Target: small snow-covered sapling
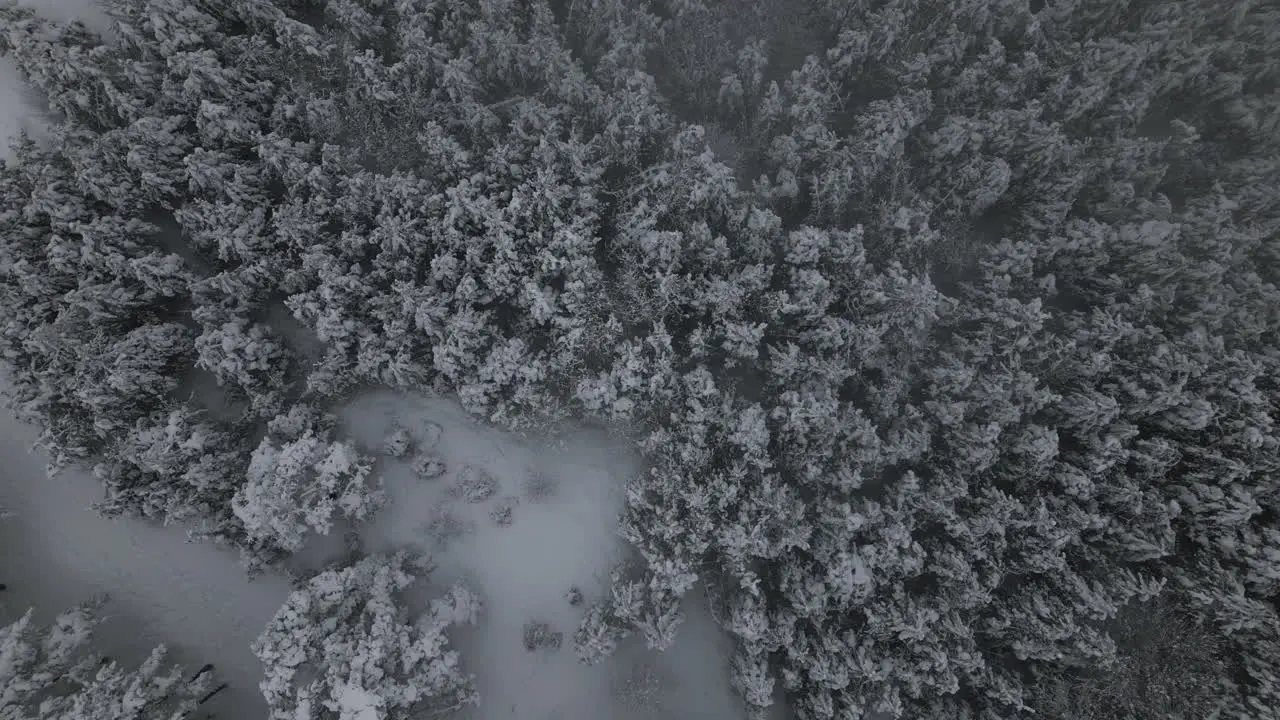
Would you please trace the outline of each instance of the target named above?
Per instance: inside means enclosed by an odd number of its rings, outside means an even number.
[[[498,501],[490,511],[489,514],[494,523],[501,527],[509,527],[513,522],[513,511],[518,502],[516,498],[508,497]]]
[[[396,458],[402,458],[410,451],[412,444],[412,438],[409,432],[405,428],[397,427],[384,441],[383,451],[390,456]]]
[[[431,511],[431,515],[427,522],[420,527],[420,531],[427,541],[437,546],[437,549],[442,550],[450,545],[453,540],[466,534],[472,529],[469,524],[455,515],[446,508],[436,508]]]
[[[425,421],[422,425],[422,431],[420,441],[420,449],[427,451],[434,450],[440,441],[443,431],[442,427],[438,424],[430,421]]]
[[[459,471],[457,484],[455,488],[457,494],[467,502],[475,504],[486,501],[497,492],[498,486],[496,481],[487,471],[473,465],[466,465]]]
[[[584,596],[581,590],[576,585],[570,587],[566,594],[566,599],[570,606],[577,607],[581,605],[584,600]]]
[[[564,634],[555,630],[549,623],[538,620],[532,620],[525,623],[523,630],[523,643],[526,650],[530,652],[535,652],[541,650],[558,650],[561,646]]]
[[[420,479],[427,480],[435,479],[443,475],[447,471],[447,466],[443,459],[431,454],[424,454],[418,456],[411,465],[414,472]]]

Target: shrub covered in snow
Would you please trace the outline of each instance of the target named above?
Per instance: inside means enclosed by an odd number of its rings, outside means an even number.
[[[538,620],[532,620],[524,623],[522,635],[524,648],[531,653],[542,650],[558,650],[562,644],[563,633],[554,629],[549,623]]]
[[[471,532],[473,528],[469,522],[459,516],[448,507],[433,507],[425,522],[420,527],[421,538],[438,551],[442,551],[457,539]]]
[[[486,470],[474,465],[466,465],[459,472],[453,490],[459,497],[469,503],[481,503],[494,496],[498,489],[497,480]]]
[[[268,540],[289,551],[300,549],[308,533],[328,534],[338,516],[357,521],[368,519],[384,500],[380,479],[370,476],[373,461],[359,452],[351,442],[329,440],[323,428],[288,425],[280,429],[293,432],[273,433],[264,439],[253,453],[249,464],[246,483],[233,497],[232,506],[250,536]]]
[[[412,444],[412,438],[408,430],[404,428],[396,428],[392,432],[385,440],[383,446],[383,451],[392,457],[399,458],[405,456],[411,448]]]
[[[497,525],[501,527],[506,527],[511,525],[514,520],[514,511],[518,504],[518,498],[503,498],[496,502],[489,512],[490,519]]]
[[[135,720],[185,720],[193,718],[212,681],[212,673],[202,671],[189,679],[181,666],[163,667],[167,652],[164,646],[156,647],[137,669],[129,669],[93,651],[92,630],[99,621],[97,613],[103,601],[96,600],[59,615],[50,627],[36,626],[31,609],[9,625],[0,628],[0,718],[54,720],[102,720],[108,717]]]
[[[416,476],[424,480],[431,480],[441,477],[447,470],[447,466],[443,458],[430,454],[420,454],[413,461],[412,468]]]
[[[403,552],[388,556],[370,556],[346,568],[321,573],[292,594],[252,647],[266,669],[261,688],[269,706],[272,720],[362,720],[366,717],[401,718],[442,715],[478,702],[471,678],[460,669],[458,653],[450,648],[445,632],[453,624],[474,622],[480,607],[479,599],[459,585],[437,601],[416,621],[412,621],[397,596],[411,584],[422,567]]]

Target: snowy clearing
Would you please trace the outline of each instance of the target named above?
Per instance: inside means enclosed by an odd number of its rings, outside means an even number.
[[[384,456],[377,469],[386,480],[391,502],[362,533],[367,551],[412,549],[435,554],[440,569],[409,598],[415,610],[457,578],[468,582],[487,603],[478,627],[459,630],[454,640],[477,679],[483,703],[459,720],[491,720],[514,717],[548,720],[603,716],[631,720],[679,716],[729,720],[744,716],[728,687],[728,641],[706,613],[700,592],[691,593],[685,605],[688,618],[670,651],[654,654],[634,638],[623,644],[614,658],[592,668],[578,663],[570,638],[585,608],[606,590],[609,571],[623,556],[624,547],[614,534],[628,472],[634,472],[635,460],[626,449],[600,432],[582,431],[539,453],[539,443],[481,427],[455,404],[442,400],[403,398],[389,392],[373,392],[357,400],[343,412],[347,432],[359,443],[376,450],[397,426],[409,431],[411,448],[401,460]],[[261,717],[264,705],[257,691],[260,669],[248,647],[288,594],[288,581],[271,575],[249,583],[234,553],[211,545],[187,542],[182,528],[100,518],[89,507],[99,495],[98,480],[74,469],[48,482],[43,479],[44,457],[25,452],[35,434],[6,413],[0,423],[7,463],[0,503],[15,513],[0,525],[0,560],[8,586],[2,618],[8,621],[33,604],[42,620],[104,591],[113,598],[99,636],[103,649],[137,662],[159,641],[174,649],[173,660],[194,667],[210,661],[230,684],[207,708],[224,718]],[[482,473],[495,481],[494,493],[469,503],[458,482]],[[560,642],[528,650],[522,641],[528,623],[543,622]],[[424,479],[414,472],[413,459],[432,454],[447,468],[441,476]],[[340,550],[339,533],[314,540],[307,556],[323,558]],[[496,522],[491,511],[499,506],[510,509],[509,523]],[[577,588],[582,599],[570,602],[570,590]]]
[[[701,607],[702,593],[691,593],[686,604],[687,619],[674,646],[665,653],[650,652],[636,638],[622,645],[615,657],[593,668],[580,664],[573,651],[571,637],[585,608],[606,593],[610,570],[624,557],[625,546],[615,534],[627,480],[638,468],[634,453],[601,431],[580,431],[552,441],[524,438],[481,426],[455,403],[439,399],[406,397],[379,390],[360,397],[342,412],[346,434],[366,450],[379,453],[397,430],[407,431],[410,446],[400,459],[383,454],[375,471],[382,474],[390,502],[362,533],[367,552],[410,548],[433,555],[439,568],[414,599],[414,609],[459,578],[481,595],[486,607],[477,627],[458,630],[454,641],[476,676],[482,704],[461,716],[467,720],[495,720],[514,717],[542,720],[606,717],[628,720],[686,717],[725,720],[744,717],[728,683],[728,642]],[[426,459],[443,463],[443,474],[420,471]],[[528,639],[526,627],[536,623],[536,638]],[[582,597],[569,601],[575,587]]]

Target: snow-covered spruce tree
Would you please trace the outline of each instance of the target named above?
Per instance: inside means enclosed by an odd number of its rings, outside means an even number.
[[[134,427],[119,443],[116,457],[95,464],[95,474],[106,486],[106,498],[96,506],[102,512],[112,517],[133,512],[154,519],[168,521],[203,521],[215,525],[236,525],[229,501],[241,484],[239,480],[248,461],[248,452],[233,434],[209,420],[204,413],[187,404],[138,421]],[[235,532],[235,527],[226,527],[227,532]]]
[[[0,718],[21,720],[97,720],[108,717],[123,720],[185,720],[194,716],[202,699],[207,695],[213,676],[207,670],[189,678],[181,666],[165,668],[166,648],[159,645],[139,667],[128,670],[112,659],[97,656],[91,644],[92,628],[99,620],[97,612],[102,602],[95,601],[59,615],[50,627],[35,626],[31,609],[11,625],[0,628]]]
[[[1175,535],[1162,498],[1131,505],[1151,492],[1131,485],[1113,498],[1129,498],[1124,508],[1066,502],[1028,503],[1013,491],[1051,467],[1071,429],[1052,420],[1060,374],[1046,372],[1069,352],[1070,343],[1046,332],[1058,301],[1051,276],[1038,276],[1016,303],[999,294],[1008,273],[1038,256],[1011,255],[978,281],[959,307],[919,274],[927,250],[948,238],[929,226],[927,205],[910,206],[912,186],[880,179],[912,173],[900,143],[920,126],[919,93],[873,109],[857,133],[877,132],[865,147],[887,160],[867,178],[839,166],[838,144],[847,125],[823,134],[812,123],[839,119],[839,106],[826,96],[834,78],[818,61],[791,80],[798,134],[774,145],[780,186],[812,160],[827,167],[810,180],[814,193],[842,180],[850,189],[796,204],[773,192],[762,193],[786,223],[849,223],[859,193],[900,192],[884,200],[903,204],[869,212],[851,244],[848,231],[827,250],[820,232],[765,237],[794,266],[784,290],[753,302],[725,290],[751,291],[750,276],[736,271],[733,283],[713,283],[725,330],[724,344],[706,329],[664,318],[686,355],[730,367],[762,345],[779,375],[767,388],[770,411],[764,461],[782,464],[801,497],[829,499],[809,506],[789,552],[754,522],[735,526],[725,516],[751,507],[711,507],[700,483],[682,483],[654,471],[631,493],[636,519],[631,538],[651,557],[694,567],[713,549],[721,562],[737,555],[768,569],[763,578],[739,570],[745,593],[763,579],[768,611],[736,632],[756,659],[781,649],[783,679],[804,712],[820,718],[873,707],[899,713],[908,702],[951,715],[962,705],[1018,707],[1020,678],[1003,670],[1004,654],[1043,663],[1086,663],[1111,652],[1095,620],[1155,591],[1152,575],[1176,572],[1148,560],[1170,553]],[[1044,192],[1019,198],[1023,227],[1040,233],[1071,201],[1043,204],[1103,169],[1091,158],[1073,167],[1060,142],[1043,136],[1033,153],[1004,152],[982,165],[1043,184]],[[583,402],[625,419],[650,402],[643,391],[668,393],[666,380],[641,374],[633,349],[622,347],[617,380],[605,375],[580,387]],[[718,197],[707,183],[663,194],[627,221],[686,226],[685,240],[709,238],[704,222],[725,216],[721,206],[681,207],[681,199]],[[655,436],[651,444],[681,458],[680,471],[704,478],[721,440],[706,427],[736,414],[724,411]],[[995,207],[989,195],[1018,186],[1001,171],[969,189],[944,186],[937,197],[971,196],[938,218],[950,235],[967,230],[960,210]],[[667,291],[680,276],[668,256],[650,271],[632,250],[624,266],[646,268],[653,291]],[[1115,545],[1096,535],[1104,517],[1144,519]],[[900,255],[902,264],[850,273],[850,261],[860,263],[864,232],[878,260]],[[1115,466],[1111,460],[1073,470],[1072,493],[1091,493],[1088,478]],[[1148,157],[1108,148],[1142,173],[1132,184],[1153,188]],[[753,247],[733,233],[725,246],[708,248],[700,258]],[[828,683],[846,687],[856,679],[871,693],[827,692]],[[1266,693],[1266,674],[1259,669],[1245,694]],[[731,317],[739,307],[767,309],[774,317]],[[743,475],[715,497],[743,497]],[[938,182],[969,177],[962,168],[939,169]],[[755,394],[758,380],[747,374],[734,390]],[[663,302],[664,311],[681,316],[691,301]],[[1135,275],[1132,269],[1109,275],[1122,285]],[[883,28],[910,20],[901,16],[868,25]],[[1050,621],[1034,618],[1039,607],[1054,608]],[[1253,657],[1267,658],[1267,640],[1254,647]],[[1207,405],[1196,402],[1192,417],[1207,418]],[[928,626],[927,636],[893,629]],[[679,214],[663,215],[648,208],[674,206]],[[894,66],[910,89],[910,68]],[[1247,467],[1270,467],[1254,455]],[[882,659],[901,655],[888,672]],[[745,332],[764,323],[762,337]],[[1018,31],[1018,22],[991,31]],[[823,629],[799,623],[798,613]],[[990,528],[1018,528],[1006,536]]]
[[[209,695],[213,680],[212,672],[206,671],[187,678],[182,667],[171,667],[166,674],[162,666],[166,658],[166,648],[156,647],[137,669],[127,670],[114,661],[100,662],[95,670],[86,673],[73,693],[50,698],[41,704],[38,717],[42,720],[93,720],[106,717],[134,720],[184,720],[197,717],[200,705]]]
[[[858,489],[876,499],[874,506],[859,500],[848,510],[830,519],[840,524],[823,527],[824,534],[840,528],[849,539],[836,542],[834,546],[869,545],[861,554],[880,555],[869,572],[873,582],[851,598],[872,597],[875,587],[917,587],[909,579],[918,576],[920,594],[911,594],[915,603],[927,599],[940,604],[924,612],[898,607],[900,592],[893,589],[893,600],[879,609],[890,619],[882,628],[912,625],[911,617],[927,619],[935,614],[929,640],[942,639],[939,628],[962,631],[952,641],[959,641],[959,647],[933,656],[966,659],[954,666],[965,671],[950,678],[949,672],[873,674],[888,686],[903,682],[905,693],[877,698],[884,708],[896,710],[905,703],[946,696],[949,687],[966,689],[953,701],[928,700],[941,708],[951,701],[950,711],[956,712],[955,704],[973,702],[972,688],[985,686],[991,700],[1016,704],[1018,678],[995,672],[995,666],[986,663],[971,664],[975,652],[997,648],[995,658],[1005,651],[1037,663],[1088,662],[1087,658],[1105,656],[1109,652],[1089,619],[1114,613],[1111,609],[1151,591],[1150,579],[1121,573],[1120,568],[1182,576],[1186,582],[1204,583],[1207,569],[1187,553],[1171,555],[1179,524],[1162,509],[1177,498],[1152,496],[1152,485],[1165,477],[1188,440],[1199,437],[1188,431],[1172,446],[1170,437],[1152,446],[1144,445],[1143,456],[1156,460],[1138,485],[1132,477],[1117,491],[1121,479],[1109,474],[1123,454],[1125,443],[1143,440],[1148,433],[1158,438],[1169,432],[1166,419],[1149,429],[1115,428],[1094,442],[1108,454],[1090,462],[1073,466],[1064,479],[1071,478],[1069,497],[1084,498],[1079,504],[1049,496],[1046,508],[1019,500],[1027,479],[1042,476],[1045,468],[1053,467],[1062,447],[1079,448],[1079,443],[1090,444],[1092,431],[1083,435],[1050,413],[1060,399],[1061,380],[1082,377],[1070,371],[1048,373],[1046,368],[1061,367],[1064,355],[1070,356],[1070,345],[1056,338],[1057,327],[1048,311],[1051,309],[1074,307],[1080,296],[1071,299],[1056,293],[1051,259],[1066,260],[1069,256],[1049,244],[1043,253],[1011,244],[1009,251],[1000,251],[1001,262],[970,285],[975,289],[964,296],[958,312],[948,309],[948,303],[935,303],[936,312],[901,314],[902,319],[927,319],[931,313],[947,321],[925,336],[918,333],[888,335],[877,342],[906,360],[900,350],[912,347],[903,343],[913,337],[932,343],[952,332],[960,342],[951,349],[920,352],[919,357],[937,357],[945,359],[935,370],[921,367],[932,376],[923,386],[912,377],[912,362],[885,363],[884,361],[866,362],[862,376],[845,376],[854,382],[833,383],[823,378],[833,397],[854,399],[865,417],[849,428],[859,433],[849,437],[856,440],[859,453],[851,454],[846,443],[842,453],[832,453],[839,445],[808,445],[810,458],[832,454],[850,460],[828,470],[836,487]],[[833,624],[826,630],[813,633],[810,641],[780,643],[780,648],[811,647],[809,650],[786,653],[786,663],[796,662],[805,669],[785,678],[792,691],[802,698],[801,710],[818,716],[851,711],[850,706],[840,704],[851,699],[848,693],[839,693],[836,700],[820,689],[821,684],[808,684],[803,677],[828,678],[841,656],[850,656],[851,648],[837,647],[822,652],[826,640],[840,631],[842,619],[851,617],[847,600],[835,608],[829,606],[830,562],[817,563],[808,572],[786,565],[791,591],[788,600],[777,607],[779,630],[796,627],[792,615],[799,608],[814,607],[818,617],[832,618]],[[1014,163],[1015,153],[1001,153],[1012,170],[1045,178],[1045,188],[1035,199],[1020,200],[1023,214],[1017,219],[1027,231],[1042,232],[1062,217],[1056,214],[1062,208],[1070,209],[1070,194],[1062,206],[1063,191],[1070,190],[1068,180],[1088,190],[1085,182],[1095,171],[1098,178],[1111,177],[1094,159],[1071,166],[1070,155],[1054,155],[1064,142],[1041,144],[1042,153],[1024,155],[1046,163],[1045,166]],[[1098,205],[1081,201],[1077,211],[1114,214],[1115,203],[1125,203],[1136,187],[1154,191],[1160,178],[1151,179],[1149,157],[1098,148],[1099,157],[1113,151],[1117,159],[1105,168],[1134,167],[1131,187],[1096,193]],[[883,220],[869,217],[867,228],[877,226],[878,243],[892,238],[912,241],[907,247],[936,242],[937,234],[909,215],[898,221],[899,212],[885,215]],[[797,342],[797,352],[779,353],[789,381],[779,389],[794,389],[802,377],[814,377],[814,371],[831,367],[828,361],[800,376],[797,372],[817,358],[820,362],[831,350]],[[1079,277],[1097,283],[1098,279],[1113,278],[1116,289],[1133,285],[1135,277],[1153,277],[1179,266],[1145,250],[1149,262],[1155,261],[1145,273],[1130,265],[1124,271],[1093,269]],[[1093,391],[1093,403],[1078,412],[1081,419],[1106,408],[1107,416],[1114,417],[1123,407],[1107,396],[1116,392],[1107,388],[1124,387],[1151,371],[1140,371]],[[887,482],[913,488],[916,495],[896,495],[901,498],[893,524],[876,530],[885,499],[877,486]],[[1220,266],[1243,262],[1242,282],[1253,282],[1247,256],[1229,257],[1219,228],[1216,243],[1205,243],[1197,251]],[[1019,527],[1018,533],[1008,532],[1006,548],[989,545],[995,538],[989,532],[970,536],[963,532],[965,523],[979,527]],[[1000,290],[1012,272],[1023,273],[1043,262],[1033,276],[1020,284],[1017,303],[1006,297]],[[1103,518],[1126,518],[1124,537],[1112,542],[1098,536],[1099,523],[1110,522]],[[861,633],[864,650],[858,650],[874,663],[891,651],[868,632]],[[1190,405],[1177,422],[1202,422],[1211,411],[1205,403],[1187,398]],[[822,318],[830,330],[845,324],[838,320],[866,317],[838,295],[831,299],[843,303],[842,319]],[[1169,285],[1164,293],[1146,297],[1144,322],[1150,323],[1162,297],[1175,298]],[[1241,688],[1247,695],[1267,692],[1266,674],[1259,667],[1252,682]],[[811,431],[817,438],[831,437],[827,429],[840,424],[819,413]],[[1110,502],[1124,498],[1125,507],[1101,505],[1093,481],[1103,481]],[[857,347],[873,361],[878,353],[867,336],[857,336]],[[811,126],[804,128],[804,137],[793,138],[785,147],[805,149],[803,143],[817,136]],[[1002,584],[999,578],[1012,574],[1036,579],[1021,585]],[[1267,658],[1270,646],[1265,633],[1253,652],[1255,658]],[[1054,607],[1052,622],[1036,620],[1033,608]],[[912,462],[920,471],[910,484],[901,472],[904,462]],[[1113,246],[1097,240],[1090,255],[1096,263],[1107,257],[1100,251]],[[839,406],[820,397],[808,401],[828,414]],[[805,152],[829,165],[839,154],[815,150]],[[1252,455],[1241,467],[1266,468],[1270,462]],[[1159,204],[1136,204],[1133,210],[1141,214],[1159,212]],[[811,270],[807,276],[825,283],[850,276],[824,273],[816,278]],[[1192,581],[1172,566],[1187,562],[1197,579]],[[1151,357],[1150,350],[1136,346],[1123,357]],[[874,666],[851,668],[847,677],[864,677]],[[929,399],[925,408],[911,407],[923,389]],[[878,257],[884,257],[896,249],[890,243],[875,248]],[[1266,285],[1240,292],[1246,298],[1267,292]],[[1083,314],[1109,326],[1116,316]],[[899,271],[899,278],[881,289],[904,286],[902,282],[911,278]],[[1244,249],[1258,246],[1247,235],[1236,242]],[[929,646],[913,634],[914,652],[926,650]],[[881,572],[908,573],[901,579],[881,578]],[[992,132],[990,138],[1017,138],[1012,132]],[[796,291],[788,289],[787,304],[778,308],[794,306]],[[1093,349],[1086,355],[1094,363],[1105,357]],[[954,598],[965,598],[958,607],[972,610],[944,611],[947,606],[957,607]],[[1027,573],[1015,570],[1012,562],[1029,563]],[[1171,565],[1153,565],[1151,558],[1167,557]],[[1174,319],[1169,313],[1154,316],[1157,324]],[[976,622],[970,612],[980,611],[989,621]],[[867,543],[877,533],[893,530],[879,541]],[[778,444],[783,450],[797,447],[796,440]],[[1246,310],[1253,317],[1271,317],[1271,313]],[[807,462],[806,472],[817,474],[823,470]],[[892,27],[892,22],[869,23],[868,27]],[[1252,210],[1248,221],[1253,224],[1260,218],[1257,210]],[[1207,596],[1221,594],[1220,589],[1203,588]],[[1216,303],[1216,308],[1239,307],[1238,303]],[[954,588],[939,583],[941,577],[957,583]],[[920,666],[906,656],[903,668]],[[1251,359],[1268,365],[1274,360],[1256,356]],[[1097,121],[1113,123],[1115,116],[1100,116]],[[983,86],[996,91],[1002,86],[990,81]],[[1142,245],[1149,248],[1161,247],[1156,239]],[[1262,610],[1266,606],[1243,602],[1243,606]],[[1262,532],[1254,546],[1267,546]],[[935,567],[927,558],[948,559]],[[1031,206],[1055,197],[1053,205]],[[977,488],[995,485],[975,498]],[[828,210],[816,206],[805,212],[820,213]],[[886,191],[894,187],[891,183],[875,184]],[[781,208],[785,220],[794,208]],[[974,635],[965,628],[986,628]],[[1097,300],[1084,303],[1084,307],[1103,304]],[[1135,93],[1146,83],[1133,82]],[[1001,596],[993,599],[991,593],[1002,588]],[[1238,376],[1254,377],[1254,369]],[[1167,390],[1155,396],[1170,399]],[[1255,352],[1269,343],[1252,345]],[[904,262],[920,255],[903,255]],[[902,330],[910,330],[912,324],[902,323]],[[1056,598],[1057,602],[1045,604],[1045,598]],[[889,3],[889,11],[903,12]],[[951,233],[964,228],[952,224]],[[869,464],[878,455],[886,459]],[[971,478],[957,486],[956,479]],[[949,600],[948,593],[963,593]],[[813,222],[825,216],[812,214]],[[1261,520],[1268,516],[1252,511]],[[1077,528],[1064,533],[1066,525]],[[798,424],[793,410],[791,423]],[[1092,77],[1107,77],[1106,71]],[[1142,518],[1142,523],[1133,523],[1133,518]],[[1251,436],[1264,443],[1260,434]]]
[[[53,152],[24,140],[17,148],[17,159],[4,168],[5,201],[3,241],[6,247],[4,302],[13,311],[6,313],[5,358],[13,369],[13,403],[22,417],[37,420],[43,427],[40,442],[51,454],[55,466],[91,457],[107,448],[139,418],[162,406],[177,386],[177,376],[190,357],[190,335],[169,309],[184,296],[186,275],[161,252],[147,251],[136,239],[154,230],[143,223],[122,218],[76,191],[76,169]]]
[[[460,667],[458,654],[449,648],[445,631],[454,624],[475,622],[480,600],[459,585],[434,602],[418,620],[410,619],[396,597],[426,569],[405,553],[388,556],[370,556],[344,568],[321,573],[293,592],[252,647],[267,670],[261,687],[270,707],[272,720],[359,720],[372,711],[378,717],[393,720],[445,714],[478,702],[471,679]]]
[[[365,456],[350,442],[333,439],[333,421],[306,405],[299,405],[269,423],[267,435],[250,457],[246,481],[231,500],[231,507],[251,538],[268,541],[290,552],[300,549],[310,533],[328,534],[338,517],[358,522],[371,516],[383,502],[380,477],[371,474],[372,458]]]
[[[34,610],[29,610],[16,621],[0,629],[0,704],[0,711],[7,717],[20,717],[40,703],[55,684],[65,677],[82,671],[91,664],[83,652],[88,646],[93,625],[98,621],[94,615],[103,602],[96,601],[62,613],[50,627],[40,627],[34,623]]]
[[[1104,666],[1064,668],[1038,675],[1030,687],[1031,703],[1042,717],[1058,720],[1088,720],[1119,717],[1134,718],[1207,717],[1220,702],[1216,695],[1221,676],[1229,665],[1220,634],[1206,627],[1169,600],[1161,598],[1151,602],[1136,603],[1123,609],[1107,626],[1117,645],[1116,662]]]

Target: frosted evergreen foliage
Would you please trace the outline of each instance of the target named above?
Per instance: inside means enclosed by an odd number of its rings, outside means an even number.
[[[632,480],[619,533],[643,562],[571,631],[576,654],[598,663],[630,635],[658,649],[673,644],[691,588],[715,585],[715,614],[735,639],[732,681],[755,715],[783,697],[801,720],[853,717],[1045,717],[1053,704],[1033,682],[1074,683],[1082,666],[1128,673],[1117,618],[1157,600],[1212,639],[1193,676],[1210,691],[1180,711],[1200,717],[1272,717],[1280,702],[1280,507],[1278,450],[1280,158],[1276,89],[1280,18],[1272,3],[1089,0],[667,1],[330,2],[108,0],[116,42],[7,4],[0,11],[0,47],[61,120],[47,145],[20,138],[0,175],[0,354],[13,374],[12,407],[38,424],[54,465],[93,463],[106,491],[103,512],[195,520],[265,563],[340,520],[367,518],[381,497],[367,462],[309,410],[375,384],[455,397],[476,419],[523,431],[575,419],[607,425],[636,443],[648,472]],[[280,713],[398,712],[400,696],[342,670],[321,686],[277,679]],[[237,412],[205,417],[185,386],[198,372],[212,375]],[[482,503],[498,492],[460,464],[449,486]],[[301,326],[292,335],[268,319],[285,315]]]
[[[351,442],[327,439],[329,435],[324,429],[303,425],[292,416],[286,416],[275,423],[276,434],[265,437],[250,458],[247,481],[232,500],[232,508],[250,535],[292,551],[300,548],[310,533],[328,534],[339,517],[356,522],[369,518],[384,501],[379,478],[372,475],[372,459],[359,452]]]
[[[345,568],[322,572],[292,594],[252,647],[266,669],[261,688],[270,707],[272,720],[363,720],[369,712],[384,718],[406,718],[448,713],[478,702],[471,678],[461,670],[458,653],[450,648],[446,632],[454,624],[475,622],[481,607],[477,596],[457,585],[415,620],[407,616],[397,596],[413,582],[420,568],[405,553],[388,556],[369,556]]]
[[[135,720],[193,720],[211,685],[214,675],[207,670],[190,677],[181,666],[165,666],[167,649],[158,645],[138,667],[131,669],[97,653],[92,636],[94,627],[100,622],[99,612],[105,599],[99,599],[60,614],[49,627],[35,625],[31,609],[14,622],[0,629],[0,717],[16,720],[100,720],[105,717]]]

